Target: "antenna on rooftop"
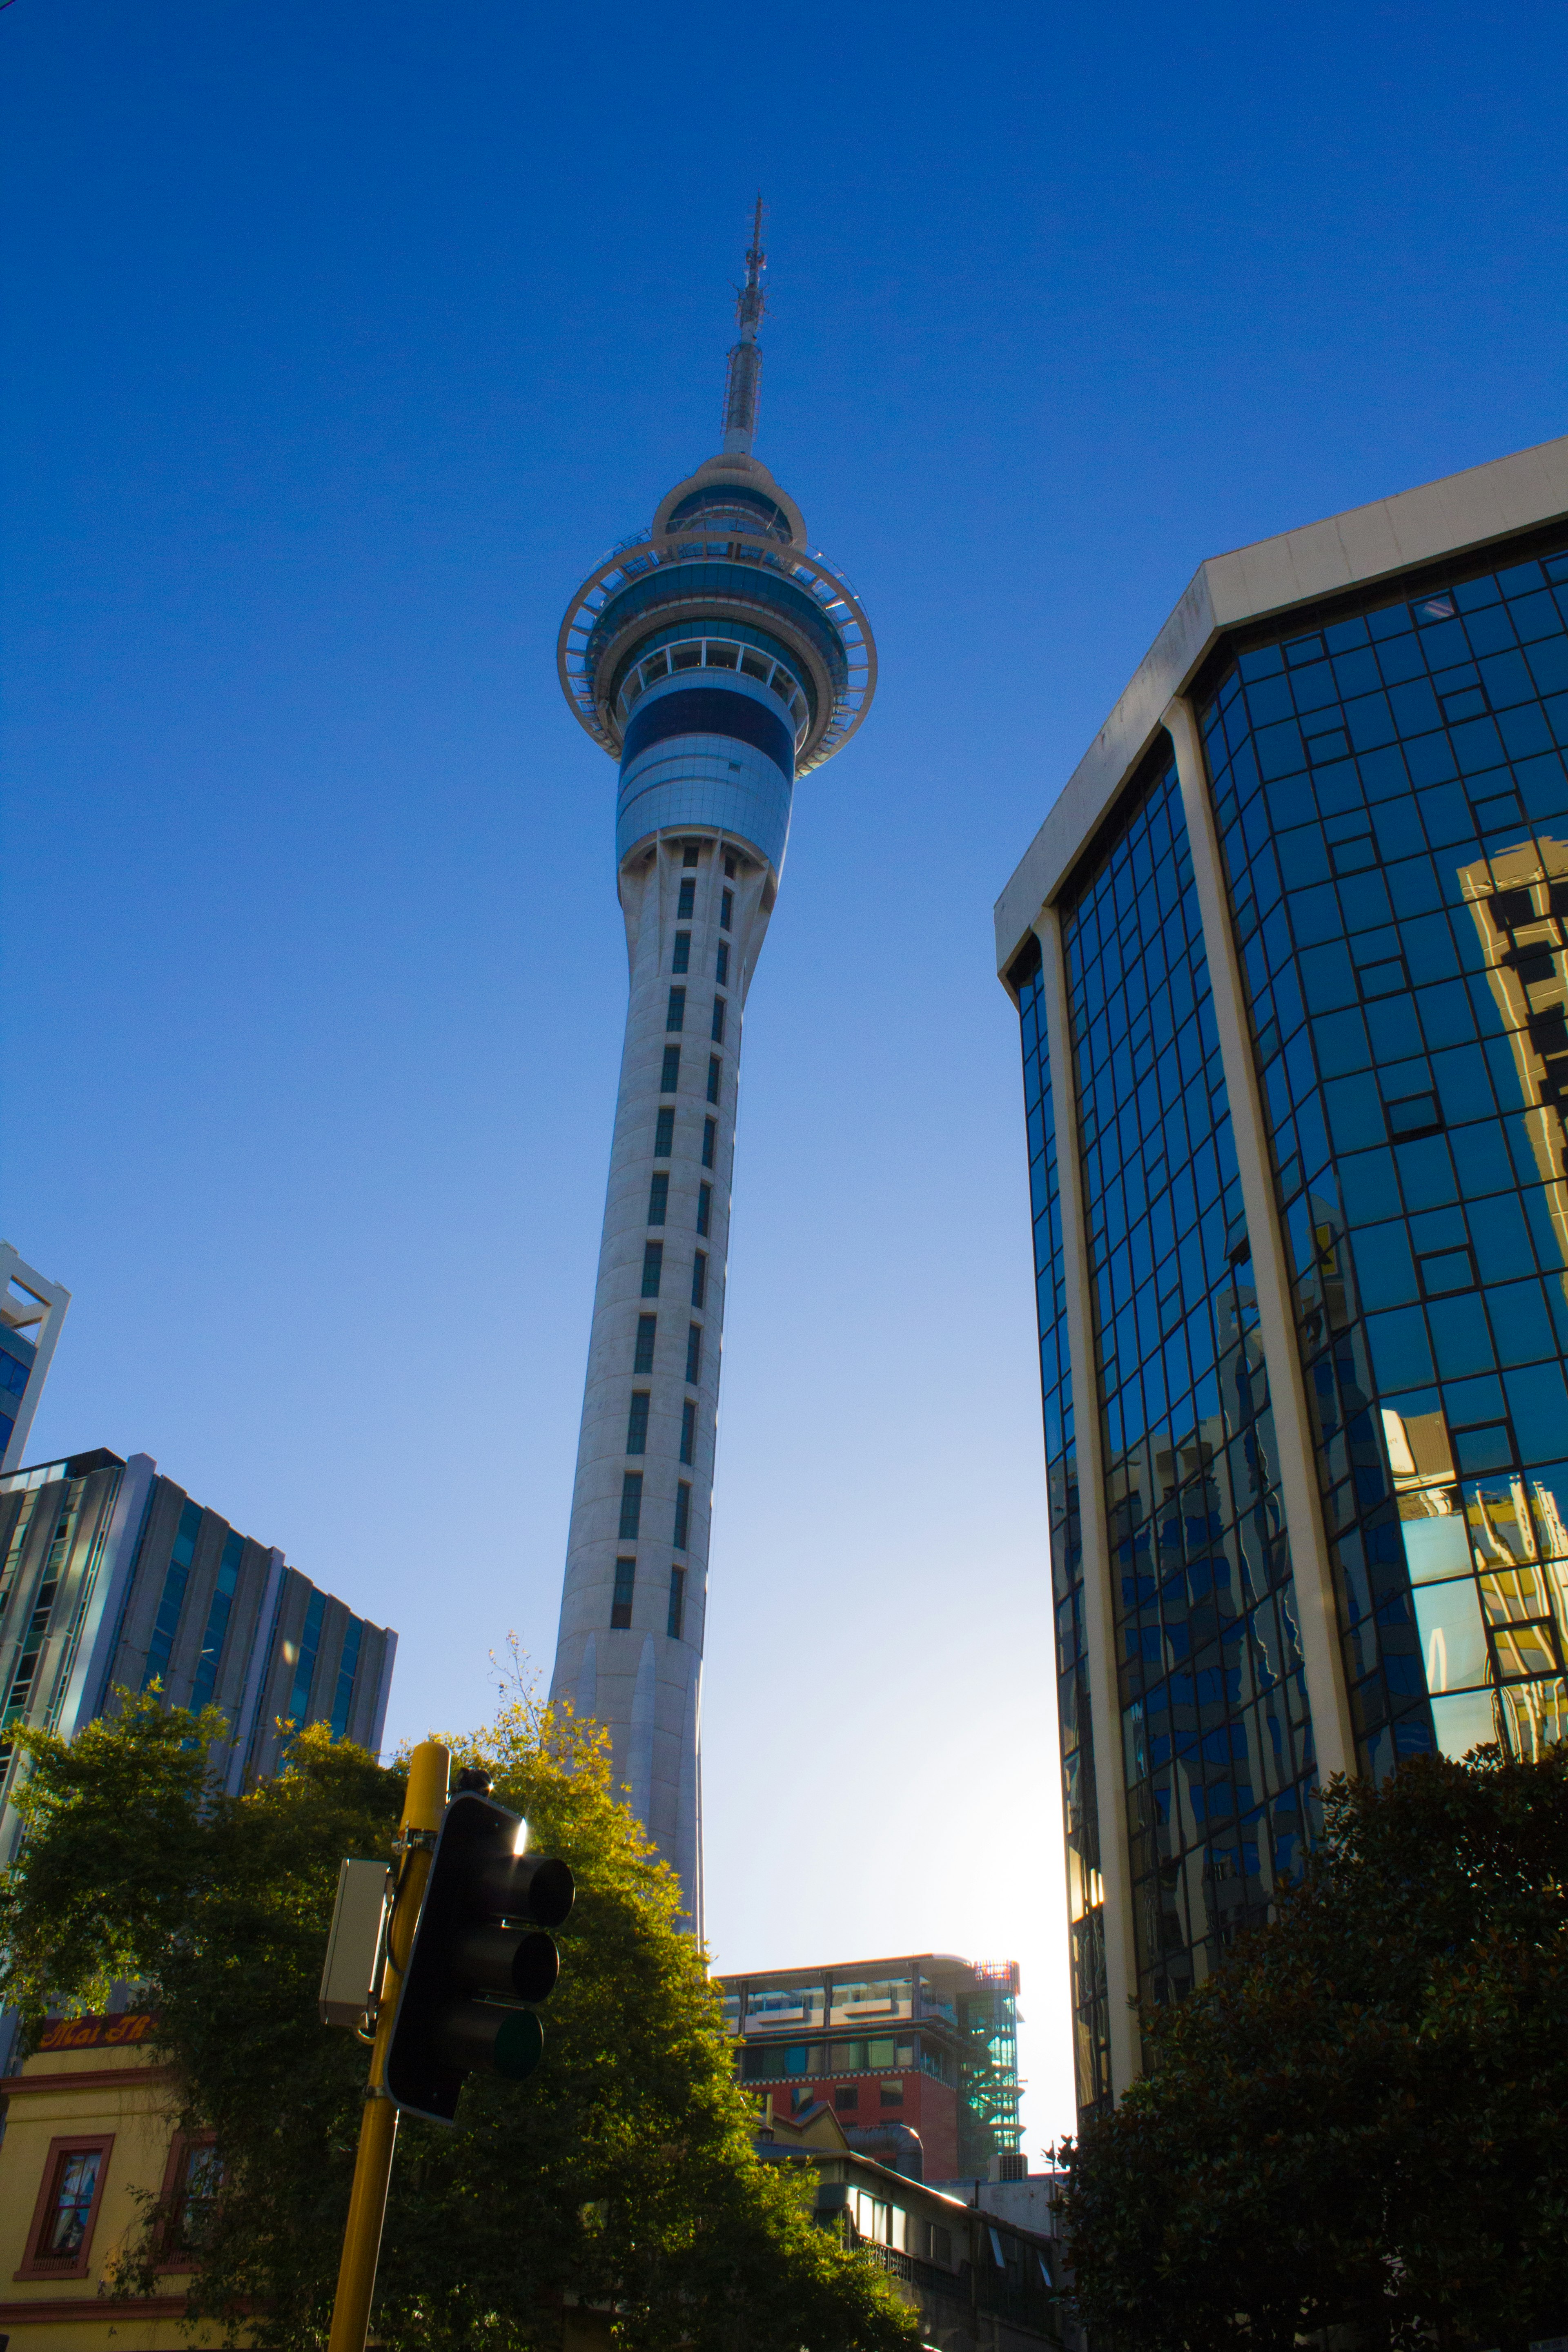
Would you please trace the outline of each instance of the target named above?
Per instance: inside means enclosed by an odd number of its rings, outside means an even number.
[[[766,299],[762,278],[767,264],[763,244],[763,203],[759,192],[756,202],[751,247],[746,253],[747,273],[744,285],[737,290],[737,319],[741,333],[730,352],[723,420],[723,453],[751,456],[755,439],[762,355],[756,337]]]

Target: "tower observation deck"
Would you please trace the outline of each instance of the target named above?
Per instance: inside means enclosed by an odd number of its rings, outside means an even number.
[[[557,643],[561,685],[579,722],[618,763],[616,852],[630,984],[552,1692],[611,1730],[615,1780],[681,1880],[689,1925],[701,1932],[700,1714],[711,1495],[743,1006],[778,893],[795,780],[832,757],[862,721],[875,688],[876,654],[869,625],[844,575],[808,545],[801,511],[754,456],[765,260],[759,204],[726,383],[721,450],[665,496],[649,528],[622,541],[595,569],[569,604]]]

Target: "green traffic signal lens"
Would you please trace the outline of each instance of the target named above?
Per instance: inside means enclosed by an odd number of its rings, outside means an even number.
[[[493,2046],[493,2062],[496,2074],[508,2081],[520,2082],[530,2076],[539,2065],[542,2054],[543,2034],[540,2020],[531,2010],[510,2012],[498,2032]]]

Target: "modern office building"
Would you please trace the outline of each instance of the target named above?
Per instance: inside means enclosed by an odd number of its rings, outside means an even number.
[[[224,1709],[229,1733],[212,1748],[211,1763],[230,1792],[277,1769],[286,1736],[279,1723],[331,1722],[334,1731],[378,1750],[383,1735],[397,1635],[357,1617],[268,1548],[191,1498],[144,1454],[125,1460],[101,1449],[0,1475],[0,1867],[13,1858],[21,1824],[9,1800],[19,1764],[13,1737],[16,1725],[48,1728],[69,1739],[89,1718],[114,1711],[116,1689],[159,1687],[172,1705]]]
[[[1016,1963],[971,1963],[951,1954],[922,1954],[718,1979],[741,2082],[774,2094],[781,2114],[830,2102],[851,2146],[920,2180],[985,2174],[995,2157],[1016,2155],[1020,2135],[1016,2042],[1018,1973]]]
[[[1140,2063],[1134,1995],[1150,2004],[1181,1997],[1300,1865],[1318,1785],[1337,1770],[1385,1775],[1402,1758],[1495,1740],[1523,1757],[1567,1729],[1568,1297],[1568,440],[1558,441],[1204,563],[1062,793],[996,905],[998,967],[1022,1016],[1052,1549],[1080,2104],[1092,2110],[1121,2092]]]
[[[682,1884],[689,1921],[700,1932],[700,1685],[742,1010],[777,896],[795,779],[821,766],[861,723],[875,688],[871,630],[840,572],[809,548],[800,510],[754,456],[763,265],[759,209],[727,376],[722,450],[665,496],[652,520],[598,563],[569,604],[558,643],[561,683],[575,717],[618,767],[615,859],[626,932],[630,985],[552,1693],[610,1728],[616,1777]]]
[[[71,1294],[26,1265],[10,1244],[0,1241],[0,1475],[20,1465]]]

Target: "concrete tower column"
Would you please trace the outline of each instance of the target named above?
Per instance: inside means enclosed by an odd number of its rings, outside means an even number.
[[[875,648],[862,611],[841,575],[808,547],[800,511],[753,456],[763,269],[759,207],[726,394],[724,449],[662,500],[649,530],[622,543],[594,571],[568,608],[557,649],[563,688],[581,724],[619,763],[616,852],[631,980],[552,1693],[610,1729],[615,1779],[680,1878],[689,1924],[701,1933],[700,1679],[742,1018],[783,871],[795,779],[829,759],[858,724],[875,690]]]

